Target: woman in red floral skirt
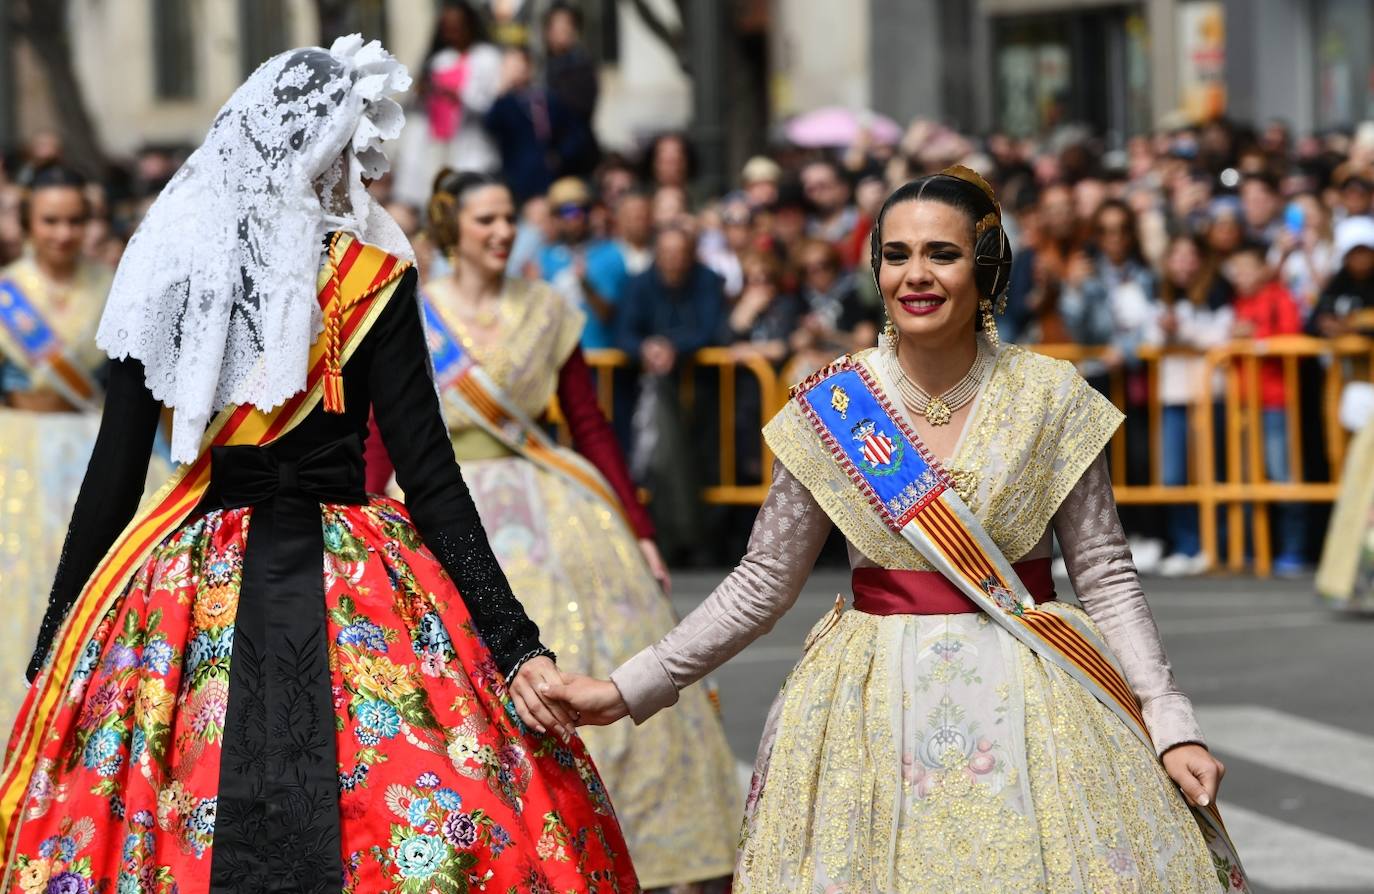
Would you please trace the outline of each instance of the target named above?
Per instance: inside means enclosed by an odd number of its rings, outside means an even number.
[[[496,562],[450,449],[429,370],[408,244],[361,185],[386,170],[380,142],[395,137],[403,120],[390,95],[409,86],[404,69],[385,50],[354,37],[269,59],[229,101],[207,138],[149,212],[120,266],[97,340],[114,360],[100,436],[78,502],[30,674],[34,682],[10,742],[0,789],[5,892],[73,894],[240,892],[627,892],[638,888],[606,791],[562,708],[544,703],[538,688],[561,677]],[[364,494],[362,446],[371,406],[410,505]],[[141,509],[136,505],[162,407],[171,407],[175,477]]]

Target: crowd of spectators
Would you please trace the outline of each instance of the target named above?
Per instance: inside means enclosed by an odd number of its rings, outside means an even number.
[[[1206,348],[1232,340],[1302,332],[1329,337],[1353,330],[1360,311],[1374,309],[1374,124],[1301,136],[1276,121],[1257,129],[1224,121],[1160,130],[1110,150],[1091,134],[1071,127],[1039,139],[962,135],[931,121],[915,120],[895,145],[878,144],[860,127],[850,144],[819,149],[777,145],[747,161],[725,194],[701,194],[691,140],[681,132],[659,134],[633,155],[602,151],[592,128],[599,89],[574,6],[555,3],[544,18],[537,48],[489,43],[481,18],[465,2],[446,3],[419,76],[410,125],[396,154],[395,172],[371,187],[415,241],[424,275],[437,275],[447,266],[426,242],[423,215],[429,180],[441,165],[502,171],[521,207],[519,235],[511,257],[511,275],[544,279],[587,314],[584,348],[620,348],[649,379],[673,377],[685,358],[704,346],[726,347],[738,358],[761,358],[794,382],[838,355],[873,345],[884,321],[869,266],[868,239],[877,210],[888,191],[910,178],[961,162],[988,177],[1001,198],[1016,257],[999,333],[1006,343],[1087,345],[1103,349],[1082,370],[1095,383],[1118,371],[1126,373],[1128,412],[1139,414],[1148,400],[1137,359],[1144,345]],[[183,156],[150,148],[116,178],[91,185],[87,254],[113,265],[139,217]],[[1184,483],[1189,477],[1189,408],[1217,398],[1199,378],[1197,358],[1171,355],[1161,363],[1158,397],[1164,405],[1162,432],[1137,436],[1131,450],[1131,476],[1141,478],[1152,443],[1164,446],[1164,484]],[[0,262],[21,251],[17,209],[23,170],[61,155],[60,141],[44,133],[0,171]],[[1288,472],[1284,379],[1280,369],[1265,367],[1262,382],[1264,457],[1268,478],[1282,481]],[[1196,513],[1180,506],[1158,533],[1169,549],[1161,570],[1179,575],[1201,571]],[[1297,507],[1275,509],[1280,572],[1301,567],[1310,553]]]

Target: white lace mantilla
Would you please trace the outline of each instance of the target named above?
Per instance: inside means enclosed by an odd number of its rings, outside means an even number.
[[[316,47],[287,51],[265,62],[231,97],[218,114],[206,138],[157,199],[130,242],[117,271],[96,341],[113,358],[134,357],[144,364],[148,389],[174,411],[172,458],[181,463],[195,458],[207,423],[222,407],[250,403],[266,411],[305,387],[309,347],[323,325],[315,294],[325,232],[340,229],[410,260],[415,256],[400,229],[367,193],[361,178],[377,178],[389,169],[382,142],[398,137],[405,119],[401,108],[391,97],[410,87],[408,71],[377,43],[354,35],[338,39],[329,50]]]

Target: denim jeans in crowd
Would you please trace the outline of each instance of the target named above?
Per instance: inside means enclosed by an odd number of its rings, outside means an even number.
[[[1189,482],[1189,433],[1191,407],[1187,405],[1167,405],[1163,408],[1162,423],[1162,479],[1165,486],[1184,486]],[[1167,508],[1170,552],[1191,557],[1200,553],[1199,513],[1196,505],[1174,504]]]
[[[1162,482],[1168,486],[1187,485],[1189,478],[1189,428],[1191,424],[1191,408],[1186,405],[1171,405],[1163,407],[1162,430]],[[1265,409],[1262,414],[1262,448],[1265,476],[1271,482],[1289,481],[1289,462],[1286,411],[1281,409]],[[1283,503],[1273,505],[1271,516],[1277,535],[1278,560],[1289,563],[1303,562],[1304,557],[1304,505]],[[1171,552],[1194,557],[1200,550],[1199,517],[1197,507],[1189,505],[1173,505],[1168,510]],[[1219,481],[1224,475],[1224,420],[1218,411],[1214,430],[1217,434],[1218,453],[1216,474]],[[1218,542],[1224,544],[1227,539],[1222,518]]]
[[[1262,417],[1263,439],[1263,455],[1266,479],[1272,482],[1289,482],[1289,452],[1286,409],[1280,408],[1263,410]],[[1277,560],[1288,564],[1301,563],[1304,559],[1305,536],[1303,525],[1305,508],[1303,504],[1279,503],[1272,506],[1270,516],[1277,533]]]

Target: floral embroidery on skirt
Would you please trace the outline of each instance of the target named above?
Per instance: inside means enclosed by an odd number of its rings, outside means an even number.
[[[350,892],[627,892],[639,890],[608,796],[582,744],[533,735],[521,727],[496,667],[451,581],[417,536],[401,505],[378,497],[368,506],[322,506],[328,651],[340,788],[338,807],[344,878],[329,888]],[[235,627],[252,509],[215,511],[183,526],[158,547],[98,628],[71,679],[22,808],[23,820],[6,891],[190,894],[209,891],[231,662],[249,657],[235,654]],[[288,802],[270,809],[302,809]]]

